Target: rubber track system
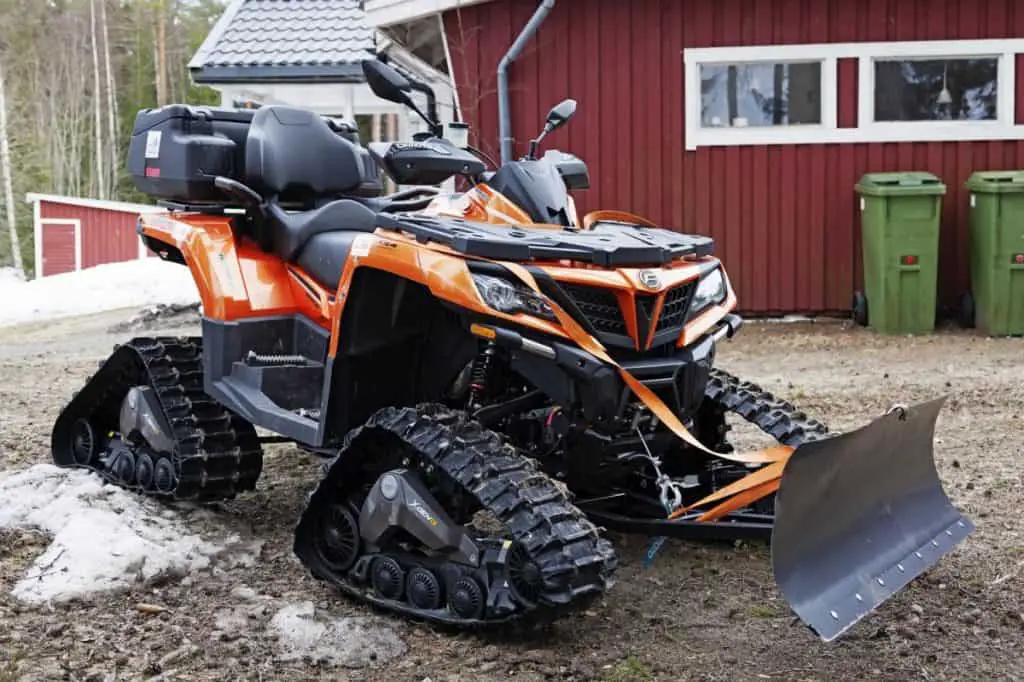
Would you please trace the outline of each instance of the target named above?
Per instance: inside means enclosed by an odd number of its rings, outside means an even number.
[[[256,431],[250,423],[225,409],[203,390],[202,339],[193,337],[179,338],[149,338],[141,337],[117,346],[95,373],[65,407],[56,420],[52,436],[53,459],[58,466],[91,469],[113,485],[142,494],[170,499],[207,502],[234,498],[238,492],[253,490],[262,471],[263,453]],[[166,421],[170,426],[176,446],[173,453],[148,453],[157,461],[170,455],[177,481],[167,490],[147,489],[133,482],[127,483],[98,462],[110,434],[118,430],[120,408],[129,388],[140,385],[150,386],[158,396]],[[96,452],[88,464],[77,463],[74,453],[77,425],[82,417],[90,421]]]
[[[742,380],[721,369],[713,368],[705,389],[705,397],[727,411],[737,414],[777,440],[782,445],[797,447],[804,443],[823,439],[830,436],[828,428],[822,423],[810,417],[790,403],[777,397],[756,384]]]
[[[571,502],[566,491],[494,431],[488,430],[461,412],[434,404],[381,410],[348,435],[337,456],[324,466],[324,477],[307,499],[307,506],[297,526],[294,551],[314,576],[332,583],[344,593],[385,610],[435,625],[477,630],[502,626],[529,627],[541,625],[588,606],[614,585],[617,557],[611,541],[601,537],[599,529]],[[351,494],[362,483],[352,468],[371,466],[374,480],[387,469],[371,449],[361,451],[373,431],[384,431],[396,437],[419,462],[410,462],[407,467],[431,472],[431,477],[464,501],[468,501],[493,514],[502,526],[502,535],[521,545],[540,571],[537,595],[530,605],[519,602],[515,611],[507,615],[487,614],[471,621],[447,611],[423,611],[406,602],[382,599],[369,588],[328,569],[313,547],[316,521],[327,505]],[[447,509],[451,499],[439,496],[439,500]]]

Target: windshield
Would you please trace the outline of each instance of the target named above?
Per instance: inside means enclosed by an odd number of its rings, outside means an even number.
[[[568,191],[556,165],[548,157],[536,160],[524,159],[508,163],[496,172],[488,184],[525,211],[533,221],[540,223],[570,225],[568,206]]]

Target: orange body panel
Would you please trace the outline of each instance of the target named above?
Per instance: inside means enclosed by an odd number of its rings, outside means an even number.
[[[196,215],[178,216],[173,215],[144,215],[141,233],[160,242],[176,247],[184,258],[194,277],[205,316],[216,320],[227,321],[271,315],[302,314],[324,327],[329,327],[330,310],[328,293],[321,287],[274,256],[263,251],[250,240],[237,238],[231,227],[231,218]]]

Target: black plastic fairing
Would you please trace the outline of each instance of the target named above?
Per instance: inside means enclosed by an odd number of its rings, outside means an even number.
[[[590,189],[589,173],[585,162],[575,155],[554,150],[550,150],[545,153],[545,157],[551,157],[568,191]]]
[[[534,222],[561,225],[571,225],[568,210],[569,195],[566,184],[558,168],[550,159],[542,158],[536,160],[524,159],[504,164],[493,176],[488,183],[494,190],[500,193],[526,212]]]

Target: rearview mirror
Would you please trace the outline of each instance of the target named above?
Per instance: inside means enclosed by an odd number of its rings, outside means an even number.
[[[383,99],[405,105],[411,105],[411,100],[407,93],[411,90],[411,86],[407,79],[391,67],[376,59],[368,59],[362,61],[362,69],[367,82],[374,94]]]
[[[566,99],[561,102],[551,109],[546,120],[546,128],[549,132],[558,128],[565,124],[574,114],[576,109],[577,103],[574,99]]]

